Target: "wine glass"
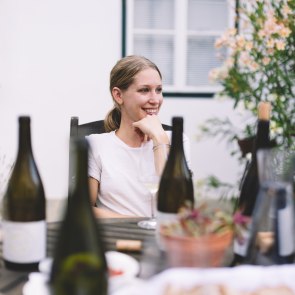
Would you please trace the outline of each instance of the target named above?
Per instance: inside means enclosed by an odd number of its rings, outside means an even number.
[[[142,155],[140,159],[139,167],[139,180],[148,191],[149,191],[150,195],[151,215],[149,219],[138,222],[138,226],[142,228],[149,229],[156,229],[156,227],[157,223],[155,214],[156,206],[156,198],[158,190],[160,178],[155,171],[154,166],[154,162],[152,159],[151,161],[145,157],[144,157],[142,152]]]
[[[150,175],[150,177],[145,178],[142,182],[149,191],[150,192],[151,200],[150,198],[151,206],[151,216],[149,219],[140,221],[138,222],[138,226],[142,228],[149,229],[156,229],[157,222],[156,219],[155,215],[156,201],[156,197],[158,189],[159,181],[159,177],[155,175]]]

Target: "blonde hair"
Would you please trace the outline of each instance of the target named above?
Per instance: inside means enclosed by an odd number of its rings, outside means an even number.
[[[119,60],[116,64],[111,71],[110,76],[110,86],[109,86],[111,94],[113,88],[117,87],[122,90],[127,90],[134,81],[134,77],[141,71],[150,68],[155,69],[159,74],[162,80],[162,76],[160,71],[156,65],[148,59],[142,56],[130,55]],[[121,117],[121,111],[119,106],[113,98],[114,103],[114,107],[108,113],[104,120],[104,126],[106,131],[109,132],[118,129],[120,125]]]

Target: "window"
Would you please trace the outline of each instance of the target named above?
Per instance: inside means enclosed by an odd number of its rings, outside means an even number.
[[[229,0],[127,0],[126,5],[126,24],[125,33],[126,39],[124,45],[126,47],[124,51],[126,55],[135,54],[143,55],[150,59],[158,65],[163,75],[164,89],[166,93],[177,93],[181,95],[189,94],[212,93],[218,88],[209,84],[208,78],[208,74],[211,69],[220,65],[214,46],[216,38],[221,35],[230,24],[229,22],[230,18]]]

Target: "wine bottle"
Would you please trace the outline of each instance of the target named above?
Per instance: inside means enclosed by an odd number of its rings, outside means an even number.
[[[171,147],[160,181],[158,193],[157,214],[157,221],[158,230],[162,223],[168,221],[176,219],[177,214],[180,208],[188,203],[189,203],[192,208],[194,205],[194,192],[193,188],[192,175],[187,163],[184,151],[183,142],[183,117],[172,117],[172,134]]]
[[[44,259],[46,255],[46,202],[43,185],[33,155],[31,143],[30,116],[19,116],[19,135],[18,152],[16,160],[3,200],[3,257],[5,265],[8,269],[23,271],[32,271],[37,270],[40,260]]]
[[[50,285],[53,295],[79,294],[90,295],[107,295],[108,275],[104,246],[101,236],[101,230],[99,224],[99,220],[95,219],[90,201],[90,197],[88,181],[88,142],[84,139],[75,139],[70,142],[74,157],[73,166],[75,170],[76,180],[74,184],[70,187],[70,192],[71,202],[69,202],[60,230],[55,248],[52,268],[50,278]]]
[[[258,114],[257,129],[255,138],[252,149],[251,161],[243,178],[243,183],[241,184],[240,195],[238,201],[238,205],[237,210],[241,211],[241,214],[246,216],[251,217],[256,200],[259,189],[258,164],[257,166],[257,150],[264,148],[270,148],[271,144],[269,135],[270,113],[271,105],[267,102],[261,102],[258,106]],[[236,237],[234,240],[234,258],[231,265],[238,265],[242,263],[246,253],[249,241],[249,234],[251,223],[250,222],[243,232],[243,237],[238,239]]]

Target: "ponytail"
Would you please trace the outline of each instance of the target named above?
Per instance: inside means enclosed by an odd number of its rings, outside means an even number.
[[[121,113],[120,109],[116,106],[114,106],[109,112],[106,116],[104,120],[104,127],[106,132],[110,132],[118,129],[120,125],[121,117]]]

